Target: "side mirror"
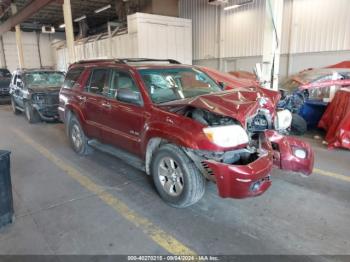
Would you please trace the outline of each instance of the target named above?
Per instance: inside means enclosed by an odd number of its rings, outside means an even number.
[[[117,100],[128,103],[137,105],[141,105],[142,104],[140,94],[141,93],[135,92],[129,89],[122,88],[117,91]]]

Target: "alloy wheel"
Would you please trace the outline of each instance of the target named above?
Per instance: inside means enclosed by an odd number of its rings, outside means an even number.
[[[165,157],[159,162],[158,173],[158,177],[161,184],[165,192],[171,196],[178,196],[182,193],[184,186],[184,180],[183,173],[180,166],[179,165],[175,160],[170,157]]]
[[[78,150],[82,147],[83,143],[83,140],[80,129],[77,124],[74,124],[72,127],[71,135],[73,144],[74,144],[74,147]]]

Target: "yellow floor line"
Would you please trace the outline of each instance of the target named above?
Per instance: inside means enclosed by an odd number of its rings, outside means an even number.
[[[315,169],[314,168],[313,173],[316,174],[329,177],[344,181],[349,182],[350,182],[350,177],[348,176],[341,175],[336,173],[326,171],[319,169]]]
[[[102,200],[130,222],[138,227],[156,243],[170,253],[176,255],[197,255],[194,251],[187,247],[176,239],[148,220],[129,208],[126,204],[111,194],[107,192],[100,186],[96,184],[91,180],[82,174],[76,169],[59,158],[50,151],[20,131],[16,130],[13,130],[19,137],[34,148],[49,160],[88,190],[97,195]]]

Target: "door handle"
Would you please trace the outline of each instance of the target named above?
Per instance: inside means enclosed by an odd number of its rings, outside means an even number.
[[[81,102],[86,102],[87,98],[84,96],[77,96],[78,100]]]
[[[101,106],[107,109],[111,109],[112,108],[111,104],[104,102],[100,105],[103,105]]]

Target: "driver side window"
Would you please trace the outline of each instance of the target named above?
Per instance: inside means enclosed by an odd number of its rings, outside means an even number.
[[[142,103],[141,94],[138,87],[130,74],[126,72],[117,70],[112,70],[111,78],[110,83],[108,90],[104,91],[104,95],[108,97],[109,98],[116,99],[123,102],[140,105]],[[131,99],[130,100],[126,99],[125,101],[125,94],[129,94],[129,95]],[[122,96],[123,93],[123,98]]]

